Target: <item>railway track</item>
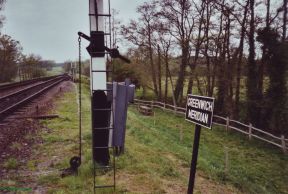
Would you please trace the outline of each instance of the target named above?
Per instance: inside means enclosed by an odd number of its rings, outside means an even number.
[[[0,122],[2,121],[10,115],[15,111],[22,107],[31,102],[36,98],[45,92],[47,92],[49,89],[63,81],[69,79],[68,75],[59,75],[61,76],[56,76],[38,79],[31,80],[8,85],[0,86],[0,91],[6,91],[7,93],[6,95],[0,96]],[[16,89],[19,88],[21,89]]]
[[[4,96],[10,93],[12,93],[18,90],[23,89],[26,87],[29,87],[33,85],[34,84],[40,83],[57,77],[60,75],[56,75],[58,76],[53,76],[37,78],[23,81],[7,84],[0,85],[0,97]]]

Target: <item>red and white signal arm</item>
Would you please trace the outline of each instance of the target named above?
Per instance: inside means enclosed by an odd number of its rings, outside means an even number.
[[[212,128],[212,124],[214,105],[214,101],[215,99],[211,97],[200,96],[189,94],[187,97],[186,111],[185,118],[186,120],[210,129]]]

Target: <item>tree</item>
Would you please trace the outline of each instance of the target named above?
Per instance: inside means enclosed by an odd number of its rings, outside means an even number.
[[[201,95],[216,96],[216,110],[218,114],[248,121],[254,125],[260,127],[264,117],[265,107],[268,98],[266,93],[276,88],[267,87],[267,80],[280,83],[268,71],[271,67],[272,60],[276,60],[276,55],[284,61],[285,55],[280,53],[272,53],[271,48],[267,41],[255,42],[256,32],[260,29],[275,29],[280,37],[276,40],[283,43],[281,47],[277,45],[276,51],[280,48],[285,48],[284,43],[287,39],[286,29],[287,21],[287,0],[214,0],[205,0],[201,1],[195,0],[151,0],[149,5],[146,1],[141,8],[141,19],[131,22],[125,32],[125,38],[137,46],[134,53],[134,59],[138,60],[136,71],[141,73],[145,80],[141,82],[145,89],[152,89],[159,99],[164,91],[163,98],[167,102],[168,88],[168,81],[171,77],[171,73],[176,82],[173,94],[178,104],[181,104],[185,82],[189,81],[187,93],[196,92]],[[165,75],[165,87],[160,87]],[[172,55],[171,48],[177,57]]]
[[[50,60],[44,60],[40,61],[40,64],[41,68],[45,69],[47,71],[51,71],[53,67],[53,65],[54,67],[56,63],[54,62],[56,61]]]
[[[282,42],[284,42],[286,38],[287,24],[287,12],[288,12],[287,10],[288,0],[283,0],[283,10],[284,8],[283,17],[283,25],[282,30],[283,28],[282,37]]]
[[[183,96],[183,92],[185,75],[185,71],[190,59],[190,46],[192,35],[193,30],[195,26],[195,22],[194,15],[195,10],[193,10],[192,2],[188,0],[163,0],[158,2],[161,9],[158,15],[168,21],[165,23],[169,24],[169,32],[177,41],[181,51],[181,61],[179,66],[179,70],[174,94],[177,102],[181,101]]]
[[[220,63],[216,64],[219,66],[218,69],[218,82],[217,105],[219,113],[224,114],[226,114],[225,115],[229,113],[231,109],[231,98],[229,98],[229,92],[231,93],[231,90],[229,91],[229,87],[232,81],[231,79],[233,73],[233,69],[231,61],[231,51],[230,47],[231,31],[231,12],[230,8],[229,8],[224,5],[224,0],[220,6],[221,13],[220,20],[220,27],[219,27],[221,32],[218,34],[217,41],[219,45],[219,59]]]
[[[42,66],[42,61],[41,56],[33,54],[28,54],[30,55],[23,55],[21,60],[20,67],[22,78],[23,80],[37,78],[37,77],[41,77],[46,75],[46,72]]]
[[[243,57],[243,52],[245,36],[246,33],[247,19],[248,12],[249,0],[247,0],[245,6],[242,6],[244,10],[244,12],[242,22],[240,22],[241,27],[240,40],[239,45],[237,49],[234,54],[234,57],[232,58],[236,59],[237,57],[236,66],[236,85],[235,98],[234,113],[233,113],[236,118],[238,118],[240,109],[240,91],[241,77]]]
[[[2,10],[3,12],[4,6],[4,4],[6,0],[0,0],[0,14]],[[3,22],[5,18],[3,15],[0,15],[0,29],[2,27],[3,23]]]
[[[112,10],[112,14],[111,14],[112,16],[111,21],[112,19],[111,24],[112,22],[111,31],[112,47],[115,48],[116,48],[118,40],[118,38],[120,27],[120,22],[117,18],[116,20],[116,16],[120,13],[117,10],[113,9]]]
[[[75,63],[69,60],[67,61],[65,61],[63,67],[62,67],[64,72],[66,73],[70,73],[71,72],[72,64],[76,64]],[[75,68],[77,69],[76,66]]]
[[[137,8],[137,12],[140,14],[140,18],[136,22],[135,20],[131,20],[128,26],[121,26],[121,34],[129,41],[138,47],[144,47],[144,51],[147,51],[147,56],[149,60],[150,70],[150,74],[152,78],[153,90],[156,96],[159,96],[159,87],[157,83],[157,72],[155,67],[153,43],[155,43],[154,34],[156,7],[157,6],[153,3],[149,3],[145,2],[145,3]]]
[[[263,120],[265,123],[266,128],[277,130],[283,133],[285,129],[286,130],[288,122],[288,109],[287,111],[288,104],[288,100],[286,79],[288,67],[288,42],[282,42],[280,38],[280,34],[274,29],[269,28],[265,28],[258,30],[257,40],[267,47],[267,67],[269,79],[269,86],[267,92],[265,96],[264,116]]]
[[[82,74],[88,77],[90,77],[90,60],[88,59],[89,60],[84,60],[86,61],[82,62],[83,66],[83,69]]]
[[[171,74],[169,67],[169,62],[171,57],[170,54],[172,48],[175,44],[172,37],[167,28],[168,24],[158,18],[158,22],[157,20],[158,25],[156,26],[158,45],[158,50],[159,62],[162,58],[162,61],[164,61],[165,69],[165,80],[164,99],[165,103],[169,102],[168,101],[168,78],[170,81],[170,83],[172,91],[172,97],[174,106],[177,106],[174,93],[174,86]],[[158,69],[159,77],[158,76],[159,82],[159,86],[160,84],[162,79],[159,79],[160,76],[161,78],[160,71]],[[160,69],[161,67],[159,64],[158,68]],[[161,95],[161,89],[159,89]]]
[[[189,81],[188,85],[187,94],[191,94],[192,93],[193,81],[194,76],[196,75],[195,72],[196,65],[198,61],[200,52],[200,48],[204,41],[204,36],[202,36],[203,27],[205,19],[204,20],[205,14],[204,16],[205,10],[206,1],[202,1],[200,8],[199,8],[196,6],[197,11],[199,14],[200,15],[198,23],[198,32],[197,37],[193,46],[195,47],[195,55],[192,63],[189,63],[190,70]]]
[[[124,82],[126,78],[129,78],[134,85],[138,88],[140,87],[141,77],[138,73],[139,72],[135,71],[134,64],[126,64],[128,63],[123,64],[121,60],[117,59],[114,59],[114,73],[113,75],[114,81],[120,82]]]
[[[255,57],[255,4],[255,0],[250,0],[249,10],[250,12],[250,20],[249,24],[250,30],[248,36],[249,47],[248,64],[247,86],[247,120],[257,126],[259,125],[259,117],[260,113],[259,106],[259,97],[260,93],[259,88],[257,82],[258,82],[257,73],[257,69]]]
[[[131,68],[131,69],[137,77],[137,79],[138,87],[142,87],[143,91],[142,96],[145,97],[147,93],[148,88],[149,89],[153,91],[153,87],[151,73],[150,74],[151,70],[149,68],[150,62],[151,61],[147,60],[148,56],[148,52],[145,47],[140,47],[136,48],[130,48],[128,51],[128,58],[131,59],[131,64],[129,64],[129,68]]]
[[[19,42],[15,40],[13,40],[10,36],[6,35],[1,35],[0,33],[0,70],[1,74],[0,78],[0,82],[7,82],[12,81],[12,80],[17,74],[18,69],[17,67],[17,63],[19,62],[22,49]]]

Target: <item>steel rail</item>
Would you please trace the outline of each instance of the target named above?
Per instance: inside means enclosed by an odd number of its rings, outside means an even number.
[[[52,79],[56,77],[63,76],[61,75],[58,75],[54,76],[44,77],[32,79],[23,81],[17,82],[6,84],[0,85],[0,90],[1,92],[4,91],[22,86],[29,85],[35,83],[39,81],[46,81],[50,79]]]
[[[48,83],[49,82],[50,82],[57,79],[61,78],[61,76],[59,76],[57,77],[53,78],[47,81],[39,83],[35,85],[30,86],[26,88],[21,89],[10,94],[8,94],[4,96],[0,97],[0,104],[7,99],[9,99],[13,97],[24,93],[25,92],[26,92],[39,86],[41,86]]]
[[[0,110],[0,121],[7,117],[8,116],[17,109],[26,104],[30,102],[35,98],[54,86],[63,81],[68,77],[64,76],[58,76],[58,77],[51,80],[49,80],[45,82],[32,87],[29,87],[29,89],[15,92],[16,93],[19,95],[22,95],[23,93],[30,92],[30,95],[28,95],[20,99],[15,101],[10,103],[2,110]],[[0,102],[5,103],[5,101],[0,101]],[[42,87],[40,88],[36,88],[40,86]],[[13,95],[17,95],[15,94],[13,93]],[[34,90],[37,89],[36,91]]]

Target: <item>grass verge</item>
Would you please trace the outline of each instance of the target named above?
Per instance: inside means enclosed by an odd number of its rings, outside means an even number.
[[[117,159],[117,189],[115,193],[186,193],[192,149],[194,125],[185,121],[183,117],[176,116],[172,113],[155,110],[155,117],[149,117],[139,114],[134,106],[129,108],[128,115],[125,154]],[[222,128],[214,126],[213,130],[202,129],[200,145],[196,183],[196,193],[288,193],[287,179],[288,169],[287,165],[288,157],[279,150],[267,144],[254,140],[248,142],[248,138],[234,132],[228,133]],[[78,143],[78,117],[75,91],[67,93],[58,100],[55,112],[61,117],[48,123],[43,123],[52,131],[42,134],[45,143],[39,147],[37,152],[41,155],[38,162],[43,163],[50,157],[49,164],[44,167],[50,169],[58,169],[68,167],[70,157],[77,155]],[[62,179],[57,175],[43,175],[38,180],[38,184],[46,188],[48,193],[93,193],[93,174],[91,156],[91,145],[90,102],[89,89],[85,85],[83,99],[83,161],[78,176],[67,177]],[[111,180],[112,172],[97,178],[97,183],[107,183],[107,180]],[[112,193],[112,190],[103,190],[99,193]],[[179,128],[183,130],[182,141]],[[30,168],[34,166],[31,161]]]

